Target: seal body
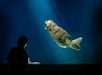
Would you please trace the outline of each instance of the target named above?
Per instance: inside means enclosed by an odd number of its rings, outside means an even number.
[[[53,21],[51,20],[47,20],[49,21],[45,21],[46,26],[45,29],[47,29],[49,32],[51,36],[55,41],[57,45],[63,48],[66,48],[72,46],[72,41],[73,41],[71,37],[71,36],[66,30],[59,26]],[[79,43],[82,39],[81,37],[79,41],[78,40],[79,38],[77,40],[78,41]],[[74,42],[77,41],[75,39]],[[78,47],[80,46],[78,45],[77,45]],[[76,42],[76,43],[77,43],[77,42]]]

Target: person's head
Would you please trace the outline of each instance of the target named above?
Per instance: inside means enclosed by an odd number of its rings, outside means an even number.
[[[26,36],[22,36],[18,39],[17,43],[18,47],[25,48],[27,44],[28,38]]]

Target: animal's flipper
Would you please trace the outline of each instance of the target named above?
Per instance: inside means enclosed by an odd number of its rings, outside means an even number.
[[[82,37],[80,37],[78,38],[74,40],[73,39],[70,45],[70,49],[71,48],[78,51],[80,50],[80,45],[79,44],[81,43],[82,39]]]

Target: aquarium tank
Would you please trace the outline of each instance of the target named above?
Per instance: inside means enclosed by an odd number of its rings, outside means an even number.
[[[29,40],[28,39],[26,50],[29,56],[29,60],[32,62],[40,62],[40,64],[95,64],[102,63],[102,39],[101,33],[102,29],[102,1],[100,0],[0,0],[0,64],[7,64],[7,57],[9,52],[12,47],[17,45],[17,39],[21,36],[27,36]],[[75,50],[69,47],[65,48],[60,47],[50,35],[48,30],[45,30],[46,25],[45,21],[49,21],[47,20],[51,20],[53,21],[59,26],[65,30],[71,35],[71,39],[73,40],[79,38],[77,37],[82,37],[82,40],[80,44],[80,50]]]

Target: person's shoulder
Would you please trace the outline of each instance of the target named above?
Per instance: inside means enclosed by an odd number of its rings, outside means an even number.
[[[13,47],[12,46],[11,51],[15,51],[17,48],[18,47]]]
[[[10,53],[14,53],[15,52],[17,48],[15,47],[13,47],[10,49]]]
[[[10,49],[17,49],[17,47],[13,47]]]

